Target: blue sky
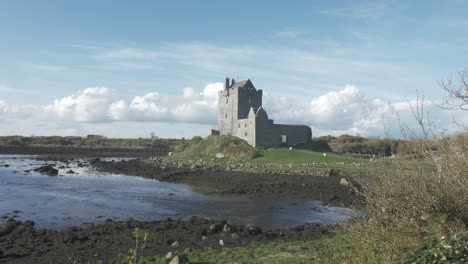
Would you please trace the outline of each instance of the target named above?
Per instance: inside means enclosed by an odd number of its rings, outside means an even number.
[[[399,110],[405,117],[409,112],[402,105],[406,97],[413,101],[417,90],[434,102],[444,96],[438,82],[468,65],[468,1],[290,1],[235,1],[89,1],[0,1],[0,121],[0,134],[49,134],[82,135],[89,133],[101,133],[111,136],[146,136],[154,129],[161,137],[206,135],[210,127],[215,125],[216,103],[213,90],[227,76],[239,79],[252,79],[256,87],[265,91],[265,106],[271,118],[283,123],[306,123],[312,127],[315,135],[347,133],[381,136],[383,131],[379,117],[393,123]],[[450,126],[451,119],[462,115],[455,113],[444,114],[436,109],[434,117],[441,128]],[[46,125],[38,120],[46,120],[52,124]]]

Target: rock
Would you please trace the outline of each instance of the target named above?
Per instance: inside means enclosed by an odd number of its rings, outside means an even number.
[[[173,247],[178,247],[180,245],[178,241],[176,241],[170,245]]]
[[[3,236],[7,235],[14,231],[16,228],[18,224],[19,223],[15,220],[11,219],[7,221],[7,222],[0,226],[0,237]]]
[[[251,235],[257,235],[262,233],[262,229],[259,227],[251,225],[248,225],[247,228],[248,233]]]
[[[202,236],[202,240],[204,241],[208,239],[208,237],[206,236]]]
[[[213,233],[217,233],[221,231],[223,229],[223,225],[219,223],[214,224],[210,225],[210,229]]]
[[[94,165],[100,162],[100,159],[99,158],[96,158],[89,160],[89,163],[92,165]]]
[[[230,233],[234,231],[234,228],[227,224],[225,224],[223,228],[223,231],[227,233]]]
[[[172,254],[173,256],[172,252],[169,252],[167,253],[165,259],[166,257],[166,261],[170,261],[172,258]]]
[[[41,173],[44,174],[51,176],[57,176],[58,174],[58,170],[56,169],[51,165],[45,165],[35,169],[33,170]]]
[[[69,174],[74,174],[76,173],[72,170],[70,170],[65,173]]]
[[[238,235],[234,233],[234,234],[231,235],[232,239],[236,239],[235,240],[239,239],[239,236]]]
[[[10,165],[6,164],[3,166],[6,168],[10,167]]]
[[[172,154],[172,152],[170,152],[169,151],[168,156],[171,156]]]
[[[222,153],[216,153],[215,157],[218,158],[223,158],[226,156]]]
[[[343,186],[348,186],[349,184],[349,182],[344,178],[343,177],[340,181],[340,185]]]
[[[221,238],[221,240],[219,240],[219,244],[220,246],[224,246],[224,242]]]
[[[169,263],[170,264],[179,264],[180,263],[179,256],[175,256]]]

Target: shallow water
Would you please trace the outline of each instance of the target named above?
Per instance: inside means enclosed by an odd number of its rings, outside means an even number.
[[[155,220],[169,217],[173,218],[186,219],[194,216],[225,219],[230,222],[241,224],[252,224],[267,228],[295,226],[308,222],[323,223],[335,223],[347,220],[354,212],[349,209],[322,205],[317,201],[304,201],[300,202],[261,200],[240,200],[216,198],[201,195],[193,191],[190,186],[184,184],[168,183],[143,178],[97,172],[91,167],[78,167],[76,161],[67,165],[59,162],[35,161],[28,156],[8,155],[0,155],[0,216],[14,216],[20,220],[33,220],[38,227],[55,228],[78,225],[84,222],[101,222],[108,218],[119,220],[125,220],[131,218],[139,220]],[[35,172],[32,170],[46,163],[56,164],[55,168],[63,165],[68,167],[59,170],[59,176],[52,177]],[[77,174],[65,174],[70,168]],[[11,167],[5,168],[5,163]]]

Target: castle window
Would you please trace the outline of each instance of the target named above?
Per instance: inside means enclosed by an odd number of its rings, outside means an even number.
[[[228,98],[226,98],[226,104],[228,104]]]
[[[245,123],[245,127],[247,127],[247,123]]]
[[[245,132],[245,137],[247,137],[247,132]]]
[[[227,118],[227,113],[225,113],[225,118]]]
[[[239,129],[241,126],[239,122],[238,127]]]

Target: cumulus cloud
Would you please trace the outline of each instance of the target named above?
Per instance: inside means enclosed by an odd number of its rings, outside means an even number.
[[[109,109],[113,103],[117,101],[113,91],[111,89],[103,87],[91,87],[93,88],[88,88],[82,91],[78,91],[76,94],[57,100],[51,105],[46,106],[45,110],[56,114],[60,119],[77,121],[80,122],[104,122],[112,120],[112,116],[110,113]]]
[[[103,87],[96,87],[88,88],[73,95],[56,100],[53,104],[44,107],[45,111],[56,116],[61,120],[81,122],[102,122],[125,121],[159,121],[182,122],[206,124],[215,122],[216,118],[217,98],[217,92],[223,88],[221,83],[208,84],[200,93],[191,87],[184,88],[181,96],[168,96],[155,92],[150,93],[140,96],[135,96],[132,100],[128,102],[118,97],[112,89]]]
[[[165,95],[158,92],[154,92],[136,96],[129,100],[119,97],[118,93],[112,89],[104,87],[93,87],[78,91],[74,94],[55,100],[52,104],[43,106],[32,105],[10,106],[4,101],[0,101],[0,116],[4,122],[0,126],[5,131],[17,131],[12,128],[25,129],[29,127],[29,131],[34,131],[40,128],[50,128],[50,134],[58,133],[63,134],[83,133],[83,131],[97,132],[101,131],[99,127],[106,127],[109,132],[119,124],[158,122],[164,122],[168,124],[194,124],[191,130],[199,132],[201,127],[208,134],[208,127],[217,123],[218,92],[222,89],[222,83],[207,84],[201,91],[191,87],[184,87],[178,95]],[[347,85],[343,89],[329,92],[313,98],[284,96],[274,96],[268,93],[264,94],[264,105],[270,118],[274,119],[275,123],[298,124],[306,124],[312,126],[314,136],[330,134],[335,135],[346,133],[367,136],[384,136],[384,121],[391,130],[391,136],[399,136],[398,122],[414,123],[411,116],[410,104],[415,106],[416,101],[410,101],[390,102],[381,98],[369,97],[357,87],[352,85]],[[462,122],[468,121],[466,116],[460,115],[456,116],[441,110],[434,111],[432,103],[426,103],[426,109],[433,112],[432,118],[439,128],[449,128],[452,119],[457,119]],[[196,133],[189,130],[178,134],[186,136],[191,133]],[[134,136],[138,132],[132,132]]]
[[[346,85],[343,89],[329,92],[320,96],[310,99],[295,99],[282,96],[278,97],[271,96],[267,94],[264,101],[270,118],[274,119],[276,123],[299,124],[309,124],[313,129],[313,134],[316,136],[324,135],[357,134],[364,136],[383,136],[388,132],[393,136],[397,137],[402,136],[400,133],[400,122],[411,125],[414,129],[416,124],[412,115],[410,106],[416,108],[416,100],[403,100],[396,102],[390,102],[381,98],[369,97],[361,90],[355,86],[351,85]],[[448,112],[436,107],[434,103],[426,101],[425,104],[426,110],[432,114],[428,117],[437,125],[436,129],[448,128],[452,130],[458,129],[453,124],[452,120],[457,120],[461,123],[468,121],[467,118],[459,113]]]

